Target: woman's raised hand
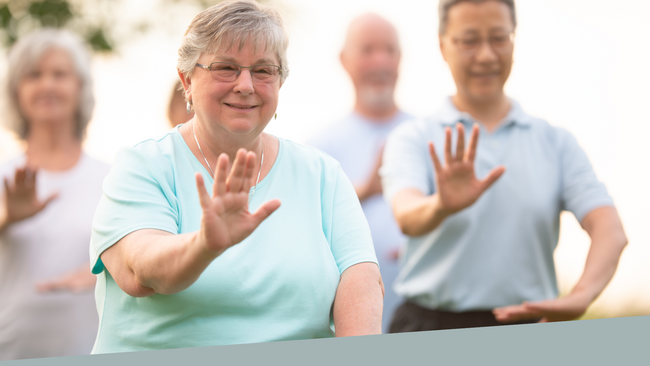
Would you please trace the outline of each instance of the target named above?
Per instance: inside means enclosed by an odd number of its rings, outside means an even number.
[[[13,184],[10,184],[6,177],[4,180],[5,192],[4,222],[0,226],[5,226],[28,218],[33,216],[45,208],[52,200],[56,198],[56,193],[43,201],[38,200],[36,192],[36,170],[28,167],[18,168],[15,173]]]
[[[219,156],[216,168],[212,197],[207,192],[201,174],[196,173],[196,182],[203,214],[199,238],[209,251],[215,252],[219,255],[228,248],[240,242],[250,235],[260,224],[280,206],[280,201],[276,199],[267,202],[261,205],[256,212],[251,214],[248,210],[249,190],[255,182],[256,174],[255,153],[240,149],[237,153],[229,175],[228,174],[229,157],[224,153]]]
[[[505,168],[501,166],[494,168],[483,181],[477,179],[474,172],[474,163],[479,133],[479,128],[477,124],[473,126],[469,143],[469,148],[465,151],[465,130],[462,124],[458,123],[456,127],[458,134],[455,157],[452,153],[452,137],[451,128],[445,128],[445,166],[442,165],[435,151],[433,143],[429,141],[429,151],[434,164],[436,183],[436,190],[439,196],[438,201],[441,210],[447,214],[452,214],[470,206],[504,173]]]

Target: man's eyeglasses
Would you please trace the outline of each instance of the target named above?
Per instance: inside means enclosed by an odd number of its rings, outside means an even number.
[[[487,41],[494,52],[498,54],[507,54],[512,52],[514,43],[514,33],[499,35],[488,36]],[[452,41],[458,46],[460,50],[469,55],[475,54],[486,40],[483,38],[476,36],[464,36],[466,37],[452,38]]]
[[[242,69],[249,69],[253,82],[263,84],[271,84],[277,81],[281,73],[280,66],[269,64],[263,64],[248,66],[243,66],[230,62],[213,62],[208,65],[204,65],[199,63],[195,64],[197,66],[210,71],[211,77],[215,80],[223,82],[232,82],[236,80],[241,73]]]

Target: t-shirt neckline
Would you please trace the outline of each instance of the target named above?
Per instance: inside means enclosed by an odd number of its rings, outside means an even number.
[[[256,191],[264,187],[269,180],[271,180],[280,163],[283,154],[284,146],[283,148],[284,140],[274,135],[268,134],[278,140],[278,153],[275,161],[273,165],[267,175],[255,186],[250,188],[249,195],[255,189]],[[172,131],[176,138],[179,138],[184,149],[187,154],[192,158],[194,163],[199,165],[209,178],[210,185],[214,184],[214,178],[202,163],[198,159],[191,150],[185,141],[178,128],[185,124],[178,124]]]

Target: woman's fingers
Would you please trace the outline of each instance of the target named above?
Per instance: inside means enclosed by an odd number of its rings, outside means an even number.
[[[12,193],[13,191],[10,187],[9,182],[6,177],[2,180],[4,181],[4,185],[6,194]]]
[[[280,207],[281,203],[280,199],[273,199],[261,205],[258,209],[252,216],[254,219],[255,228],[256,227],[267,218],[276,210]]]
[[[446,127],[445,130],[445,162],[446,166],[450,166],[452,162],[452,155],[451,151],[452,141],[452,135],[450,127]]]
[[[30,189],[34,189],[35,188],[36,180],[36,174],[37,174],[36,170],[34,170],[28,167],[25,171],[25,187]]]
[[[25,186],[26,173],[26,169],[21,168],[17,168],[15,173],[14,190],[14,191],[18,191],[23,189]]]
[[[236,193],[240,191],[242,187],[243,179],[245,173],[246,167],[246,150],[242,148],[237,151],[234,163],[226,182],[227,191],[230,192]]]
[[[491,171],[485,179],[481,181],[481,186],[482,191],[484,191],[488,189],[505,171],[505,167],[503,166],[498,166]]]
[[[479,129],[480,131],[478,124],[475,123],[472,128],[469,144],[468,152],[467,157],[467,161],[473,163],[475,159],[479,135]]]
[[[205,183],[203,178],[201,174],[197,172],[195,175],[196,182],[199,199],[201,206],[204,210],[210,206],[211,199],[205,187]]]
[[[250,189],[254,183],[255,176],[255,172],[260,170],[255,170],[255,160],[256,156],[254,152],[248,152],[246,155],[245,169],[245,173],[243,179],[241,191],[248,193]]]
[[[55,193],[53,194],[40,204],[40,206],[38,209],[38,211],[40,211],[46,207],[48,205],[54,200],[58,197],[58,193]]]
[[[457,141],[456,152],[455,160],[459,162],[462,162],[464,158],[465,150],[465,131],[464,127],[462,123],[458,123],[457,126],[458,137]]]
[[[429,152],[434,163],[434,167],[437,174],[438,173],[442,170],[442,167],[436,152],[432,141],[428,141]]]
[[[213,196],[222,196],[226,193],[227,189],[226,181],[228,173],[228,168],[229,158],[226,153],[222,153],[218,158],[215,173],[213,189]]]

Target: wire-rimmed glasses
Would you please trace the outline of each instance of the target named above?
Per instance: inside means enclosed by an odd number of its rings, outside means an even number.
[[[236,80],[241,73],[242,69],[249,69],[253,82],[264,84],[272,84],[278,80],[281,73],[280,66],[269,64],[261,64],[249,66],[243,66],[230,62],[213,62],[208,65],[198,63],[195,65],[211,72],[210,73],[211,77],[215,80],[223,82],[232,82]]]
[[[452,41],[457,45],[460,50],[469,55],[473,55],[479,50],[483,43],[487,41],[490,46],[495,53],[503,55],[512,52],[514,43],[514,31],[506,34],[502,34],[490,35],[487,39],[480,37],[477,35],[465,36],[457,38],[452,38]]]

